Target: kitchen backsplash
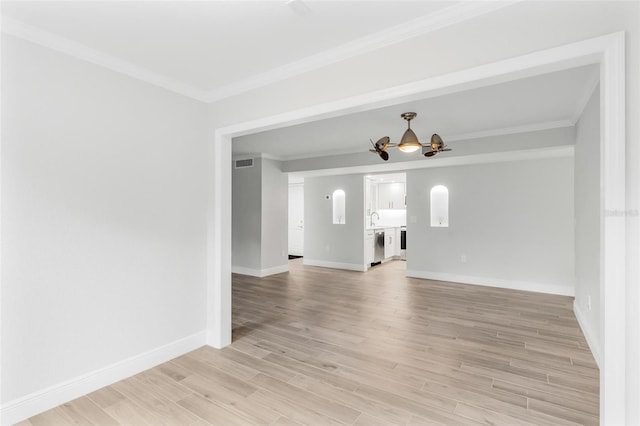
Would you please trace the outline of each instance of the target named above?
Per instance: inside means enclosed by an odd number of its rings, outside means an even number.
[[[375,226],[394,227],[406,226],[406,209],[381,209],[376,212],[379,214],[379,220],[377,220]],[[369,225],[370,218],[367,218],[367,225]]]

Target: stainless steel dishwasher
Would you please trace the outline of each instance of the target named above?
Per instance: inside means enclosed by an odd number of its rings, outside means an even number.
[[[375,244],[374,253],[374,262],[372,263],[377,263],[381,262],[384,258],[385,244],[385,231],[376,231],[374,240]]]

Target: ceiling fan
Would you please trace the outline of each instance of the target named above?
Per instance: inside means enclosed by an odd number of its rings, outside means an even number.
[[[408,126],[399,143],[390,142],[390,138],[387,136],[381,138],[375,143],[371,140],[373,148],[368,151],[378,154],[385,162],[389,159],[389,155],[387,151],[388,147],[395,147],[404,152],[414,152],[422,147],[424,157],[431,157],[441,152],[450,151],[444,143],[441,137],[437,134],[433,134],[429,144],[423,144],[419,142],[417,137],[411,128],[410,123],[418,114],[414,112],[407,112],[400,115],[407,121]]]

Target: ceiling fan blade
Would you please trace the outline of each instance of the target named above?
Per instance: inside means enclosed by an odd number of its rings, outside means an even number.
[[[452,149],[443,149],[438,152],[443,152],[452,151]]]
[[[426,157],[430,157],[434,156],[439,152],[437,151],[428,151],[424,153],[425,158]]]
[[[444,149],[444,144],[441,137],[437,134],[434,133],[431,138],[430,141],[430,146],[431,150],[438,152],[440,152],[443,147]]]
[[[385,150],[386,150],[388,143],[389,145],[390,140],[391,139],[387,136],[380,138],[375,144],[376,149]]]
[[[378,153],[378,150],[374,149],[369,149],[369,152],[376,153]]]
[[[389,154],[385,151],[381,151],[380,150],[379,155],[384,161],[388,161],[389,157]]]

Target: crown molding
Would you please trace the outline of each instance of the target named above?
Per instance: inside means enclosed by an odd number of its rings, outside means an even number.
[[[243,153],[233,154],[232,152],[232,157],[233,161],[239,160],[250,159],[265,159],[277,161],[286,161],[285,158],[273,155],[266,153],[262,153],[258,152],[256,153]]]
[[[516,3],[522,0],[479,2],[467,1],[458,3],[429,14],[344,44],[307,57],[301,60],[278,67],[257,75],[240,80],[208,92],[206,98],[208,102],[214,102],[259,88],[357,56],[425,34],[478,17]]]
[[[589,81],[588,89],[584,92],[582,96],[579,100],[574,113],[571,119],[575,125],[581,117],[587,105],[594,93],[600,82],[600,76],[599,72],[595,72],[590,82]]]
[[[559,121],[542,122],[529,125],[517,126],[505,128],[501,128],[462,134],[446,135],[442,136],[444,140],[448,142],[453,141],[460,141],[507,135],[533,132],[574,126],[575,122],[571,120],[557,120]]]
[[[111,70],[160,87],[179,94],[204,102],[206,101],[205,93],[189,85],[115,57],[82,44],[6,16],[2,16],[2,32],[9,35],[58,51],[88,62],[104,67]]]
[[[430,168],[460,166],[534,160],[538,160],[573,157],[575,149],[574,145],[563,145],[542,149],[529,149],[494,152],[482,154],[474,154],[446,157],[438,157],[425,161],[408,161],[389,163],[370,164],[358,166],[348,166],[329,169],[317,169],[305,171],[294,170],[285,172],[304,178],[321,176],[342,175],[361,173],[367,174],[378,173],[406,172],[410,170]]]
[[[484,15],[523,0],[506,0],[491,2],[461,2],[407,22],[324,51],[308,57],[232,83],[210,91],[203,91],[185,83],[136,65],[82,44],[6,16],[2,16],[2,32],[92,63],[203,102],[211,103],[271,84],[393,44]]]

